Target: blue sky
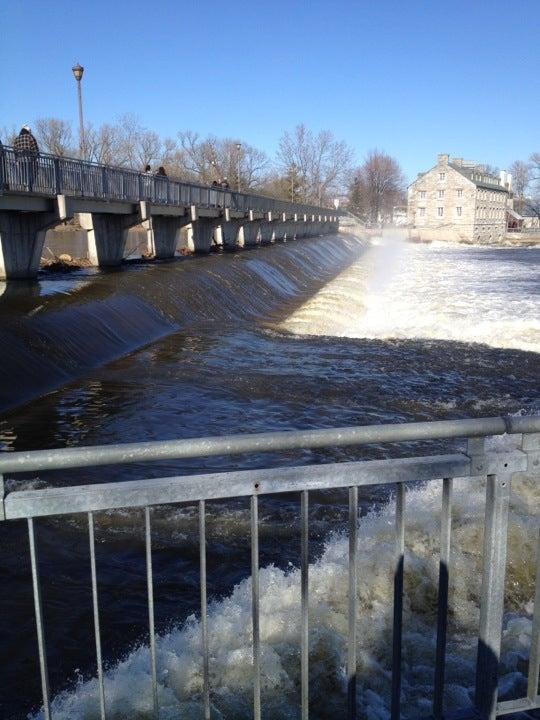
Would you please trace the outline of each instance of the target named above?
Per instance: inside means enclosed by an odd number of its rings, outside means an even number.
[[[187,127],[203,134],[239,137],[273,154],[282,131],[303,122],[313,130],[328,129],[351,145],[360,161],[370,147],[384,149],[398,159],[409,178],[432,165],[437,152],[445,152],[501,166],[540,150],[540,0],[450,0],[264,1],[162,0],[156,3],[120,0],[70,1],[4,0],[0,7],[0,127],[32,121],[35,117],[55,115],[77,122],[76,93],[70,66],[77,60],[86,67],[83,86],[86,119],[97,125],[127,112],[137,114],[143,124],[167,136]]]

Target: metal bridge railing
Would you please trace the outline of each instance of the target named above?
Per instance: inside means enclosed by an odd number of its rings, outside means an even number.
[[[357,613],[358,488],[366,485],[395,486],[395,546],[391,704],[391,720],[400,718],[406,485],[443,479],[436,644],[432,702],[434,718],[442,718],[445,676],[453,478],[486,476],[486,496],[482,584],[477,663],[475,707],[463,708],[458,717],[490,718],[540,707],[538,688],[540,664],[540,543],[538,551],[536,588],[528,678],[528,696],[515,701],[497,702],[497,682],[501,642],[510,490],[513,474],[523,472],[540,474],[540,417],[477,419],[287,432],[0,454],[0,473],[5,474],[171,459],[323,447],[466,437],[468,441],[466,453],[228,472],[11,492],[4,498],[2,489],[1,519],[27,519],[44,717],[50,720],[51,710],[44,625],[34,524],[37,518],[85,512],[88,524],[97,673],[99,692],[95,707],[103,720],[108,716],[104,686],[94,532],[94,512],[128,508],[144,508],[151,680],[154,718],[159,717],[152,562],[152,506],[175,503],[197,503],[199,514],[201,647],[203,677],[202,716],[209,720],[211,695],[206,582],[206,501],[249,496],[251,504],[251,547],[253,658],[253,710],[255,720],[261,719],[259,596],[258,497],[269,494],[300,492],[301,565],[300,690],[299,704],[302,720],[309,718],[309,616],[308,511],[310,490],[348,488],[349,503],[349,578],[347,658],[348,719],[357,717],[356,686],[358,640],[356,634]],[[515,434],[520,448],[496,452],[488,450],[485,438],[506,433]]]
[[[182,182],[173,178],[139,172],[131,169],[110,166],[74,158],[62,157],[41,153],[36,156],[18,153],[11,147],[3,146],[0,150],[0,192],[32,193],[36,195],[52,197],[61,194],[73,197],[82,197],[101,200],[135,202],[143,200],[162,205],[195,205],[208,208],[225,208],[245,212],[249,210],[263,212],[337,215],[337,210],[322,207],[285,201],[251,193],[238,192],[218,187]]]

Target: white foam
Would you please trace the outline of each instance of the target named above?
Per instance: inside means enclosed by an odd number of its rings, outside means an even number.
[[[408,714],[428,713],[432,690],[435,637],[441,483],[434,482],[425,487],[407,491],[406,506],[405,601],[403,647],[403,711]],[[392,500],[382,510],[364,516],[359,523],[358,594],[358,705],[361,718],[387,718],[390,692],[392,590],[395,550]],[[481,481],[462,480],[455,483],[454,495],[447,681],[449,707],[461,707],[472,691],[477,627],[484,491]],[[317,717],[344,714],[348,593],[348,539],[340,534],[330,537],[320,558],[310,565],[310,667],[311,701]],[[260,570],[263,704],[266,718],[298,717],[299,683],[300,572],[296,567],[287,573],[272,566]],[[246,578],[224,599],[213,602],[209,607],[210,665],[213,717],[233,719],[252,717],[251,578]],[[528,654],[531,627],[530,614],[533,591],[537,513],[540,506],[538,484],[525,480],[516,484],[510,522],[507,606],[508,614],[503,641],[502,681],[508,693],[520,688],[525,681],[518,662]],[[194,617],[156,640],[161,720],[200,717],[202,682],[199,621]],[[150,718],[151,701],[148,647],[142,645],[105,673],[105,688],[109,718]],[[54,720],[93,720],[98,717],[97,681],[79,679],[75,687],[53,699]]]
[[[432,339],[485,344],[499,348],[513,348],[540,353],[540,301],[538,264],[514,261],[508,250],[501,250],[496,257],[492,249],[407,244],[396,235],[387,235],[381,245],[374,246],[364,255],[295,312],[281,325],[281,329],[297,334],[322,335],[377,339]]]

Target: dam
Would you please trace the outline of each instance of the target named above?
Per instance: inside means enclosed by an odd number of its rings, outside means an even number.
[[[1,595],[0,631],[9,661],[1,666],[0,699],[3,717],[43,719],[250,717],[419,717],[433,713],[434,694],[447,712],[473,709],[476,692],[485,701],[494,685],[477,688],[477,668],[493,672],[494,657],[478,648],[478,638],[497,644],[484,612],[501,613],[497,714],[536,705],[536,688],[529,693],[538,628],[535,609],[539,498],[533,465],[538,431],[540,325],[537,249],[407,245],[393,232],[376,239],[331,234],[161,265],[142,264],[114,272],[90,268],[75,275],[50,276],[35,284],[9,283],[0,299],[2,448],[6,522],[0,523],[0,563],[8,592]],[[506,580],[503,603],[482,593],[484,527],[491,528],[496,550],[502,552],[500,521],[507,519]],[[448,570],[444,679],[433,677],[442,660],[437,621],[441,601],[440,556]],[[42,638],[37,640],[33,578],[39,579]],[[504,477],[506,461],[513,492],[503,498],[491,477]],[[178,493],[127,499],[143,481],[148,492]],[[148,556],[151,560],[152,621],[149,625]],[[96,654],[96,606],[98,611],[100,648]],[[446,528],[449,545],[441,545],[441,529]],[[509,512],[489,514],[495,505]],[[96,499],[103,482],[110,488]],[[501,590],[501,573],[492,586]]]

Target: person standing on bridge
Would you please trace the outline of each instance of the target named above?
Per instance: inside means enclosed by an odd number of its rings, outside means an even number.
[[[229,189],[229,183],[227,179],[227,177],[224,177],[220,184],[223,189]]]
[[[156,174],[158,176],[167,177],[167,174],[164,167],[162,166],[160,166],[157,171]]]
[[[22,177],[22,184],[26,185],[28,190],[32,190],[32,188],[37,169],[37,158],[39,154],[39,149],[38,144],[28,125],[23,125],[18,136],[16,138],[14,144],[14,148],[17,158],[17,162],[21,169]]]

